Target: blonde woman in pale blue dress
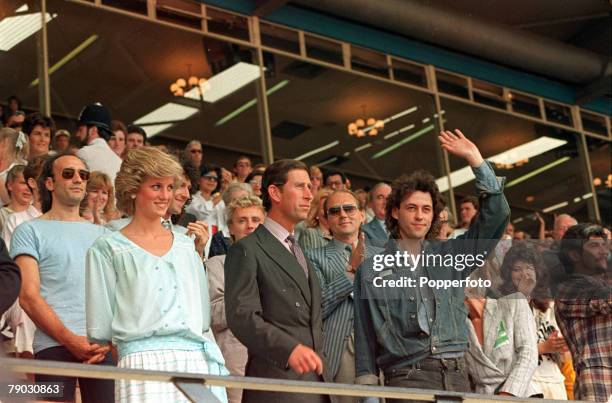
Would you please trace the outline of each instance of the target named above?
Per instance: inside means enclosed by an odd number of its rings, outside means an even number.
[[[155,148],[146,147],[128,152],[115,181],[118,208],[134,218],[124,229],[98,238],[87,254],[86,287],[87,332],[89,339],[101,343],[111,343],[117,347],[119,358],[118,366],[124,368],[219,375],[228,375],[220,350],[216,344],[203,336],[210,326],[210,304],[206,277],[202,262],[190,237],[165,229],[161,221],[174,195],[175,186],[182,175],[182,168],[172,157]],[[188,402],[185,397],[171,382],[151,382],[122,380],[115,383],[115,397],[117,402]],[[222,402],[227,402],[225,387],[210,387],[211,392]]]

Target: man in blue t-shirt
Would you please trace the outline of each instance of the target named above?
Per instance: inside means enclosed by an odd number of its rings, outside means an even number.
[[[97,238],[108,231],[81,218],[79,214],[79,206],[84,197],[89,173],[84,162],[74,155],[58,155],[45,162],[38,184],[41,194],[43,215],[37,219],[26,222],[17,227],[13,235],[10,254],[21,270],[22,284],[20,295],[21,306],[37,326],[33,344],[36,359],[72,362],[112,364],[109,347],[90,343],[86,336],[85,295],[85,258],[87,250]],[[83,378],[78,378],[83,402],[114,402],[114,386],[112,381]],[[61,376],[36,375],[36,382],[59,382],[64,385],[62,401],[73,401],[77,378]]]

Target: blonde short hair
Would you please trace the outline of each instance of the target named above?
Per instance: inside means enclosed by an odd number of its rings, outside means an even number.
[[[174,177],[175,181],[175,188],[179,182],[183,174],[183,170],[181,166],[174,157],[154,147],[147,146],[136,149],[128,150],[115,180],[117,208],[131,217],[134,213],[135,207],[133,195],[137,193],[143,182],[150,178],[159,178]]]
[[[320,188],[315,196],[311,202],[310,209],[306,221],[308,228],[315,228],[319,226],[319,221],[317,217],[319,210],[319,204],[323,198],[323,200],[327,199],[333,191],[327,188]]]
[[[236,210],[242,208],[259,207],[265,217],[265,211],[261,199],[253,195],[248,196],[233,200],[226,208],[226,224],[230,225]]]

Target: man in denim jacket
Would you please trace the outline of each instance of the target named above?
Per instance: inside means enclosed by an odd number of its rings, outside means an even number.
[[[464,305],[464,284],[460,283],[483,261],[502,235],[509,219],[510,209],[502,191],[503,181],[497,179],[490,165],[484,161],[477,147],[458,130],[453,134],[448,131],[440,133],[441,146],[451,154],[466,160],[474,172],[481,205],[479,214],[466,233],[458,239],[443,242],[425,241],[435,237],[438,227],[439,214],[443,207],[440,193],[434,179],[428,172],[420,171],[400,178],[393,183],[387,206],[386,224],[391,235],[383,256],[375,256],[367,260],[360,266],[355,279],[355,330],[356,384],[378,384],[379,371],[383,372],[386,385],[392,386],[468,392],[469,385],[463,357],[468,344],[466,321],[467,311]],[[419,284],[422,278],[427,280],[454,281],[448,288]],[[433,263],[423,264],[426,255],[445,257],[445,263]],[[413,284],[397,281],[412,277]],[[418,255],[422,256],[420,264],[414,260]],[[397,256],[412,256],[410,261]]]

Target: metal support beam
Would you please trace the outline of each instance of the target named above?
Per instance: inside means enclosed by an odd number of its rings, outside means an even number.
[[[586,191],[592,193],[592,197],[586,200],[587,207],[589,218],[599,223],[601,219],[596,190],[593,181],[593,177],[589,154],[588,150],[587,139],[584,133],[580,113],[580,108],[575,105],[571,107],[572,118],[580,132],[579,136],[578,153],[582,167],[581,172]]]
[[[45,116],[51,116],[50,85],[49,65],[48,54],[48,35],[46,19],[47,12],[46,5],[46,0],[40,0],[42,27],[38,36],[37,46],[38,54],[38,65],[39,87],[39,109]]]
[[[266,90],[265,70],[263,62],[263,53],[260,42],[259,17],[249,17],[249,21],[251,26],[250,32],[252,32],[253,38],[257,47],[254,51],[257,62],[260,68],[260,78],[254,84],[256,88],[257,104],[260,137],[261,151],[263,162],[268,165],[274,162],[273,146],[268,105]]]

